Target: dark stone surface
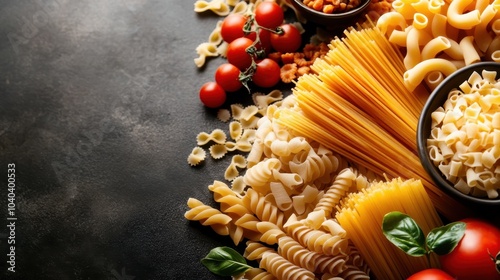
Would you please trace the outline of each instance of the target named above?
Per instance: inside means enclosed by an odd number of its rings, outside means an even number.
[[[194,64],[196,46],[206,40],[219,18],[210,13],[196,14],[193,10],[193,1],[121,0],[99,1],[42,0],[14,1],[0,1],[0,161],[1,172],[0,185],[0,279],[217,279],[198,262],[212,247],[231,244],[229,239],[214,234],[211,230],[183,218],[188,197],[195,197],[207,203],[214,203],[206,187],[216,178],[222,178],[226,162],[209,160],[202,167],[192,168],[186,163],[187,156],[196,145],[196,135],[200,132],[228,126],[216,120],[214,110],[206,110],[198,100],[198,89],[205,82],[213,79],[213,74],[220,61],[213,60],[201,72]],[[8,163],[15,163],[15,226],[15,274],[7,271],[10,249],[8,223]]]

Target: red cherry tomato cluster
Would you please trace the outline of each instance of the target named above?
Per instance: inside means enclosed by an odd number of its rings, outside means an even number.
[[[238,91],[244,86],[248,88],[248,83],[252,82],[255,86],[269,88],[278,84],[280,80],[280,64],[266,56],[273,51],[284,53],[295,52],[301,47],[302,39],[299,30],[292,24],[284,23],[284,11],[275,1],[264,1],[257,6],[252,15],[230,14],[223,21],[221,27],[221,37],[228,44],[226,54],[227,62],[218,67],[215,74],[215,82],[210,82],[202,86],[200,90],[200,98],[205,107],[216,108],[222,106],[227,98],[226,93]]]

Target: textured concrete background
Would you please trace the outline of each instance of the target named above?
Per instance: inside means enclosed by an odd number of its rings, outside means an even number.
[[[212,247],[231,244],[230,240],[213,234],[211,230],[184,220],[187,197],[195,197],[207,203],[213,202],[206,187],[216,178],[222,179],[227,162],[208,159],[204,166],[189,168],[186,159],[196,143],[196,134],[216,128],[227,129],[227,125],[216,120],[214,111],[205,109],[198,100],[198,89],[205,82],[213,79],[213,73],[222,60],[212,60],[201,72],[194,64],[196,46],[206,40],[219,18],[211,14],[196,14],[193,10],[194,1],[120,0],[101,1],[41,0],[17,1],[0,1],[0,165],[0,261],[0,279],[217,279],[198,262]],[[10,230],[6,229],[8,208],[7,171],[9,163],[15,163],[16,185],[15,274],[8,271]]]

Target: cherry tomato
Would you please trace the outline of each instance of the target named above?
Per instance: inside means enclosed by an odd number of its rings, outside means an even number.
[[[242,86],[242,82],[238,79],[241,72],[237,67],[229,63],[224,63],[217,68],[215,74],[215,79],[216,83],[220,85],[225,91],[229,92],[233,92],[239,90]]]
[[[280,80],[280,67],[274,60],[267,58],[257,62],[257,67],[252,77],[252,80],[254,84],[260,87],[268,88],[276,85]]]
[[[238,38],[243,37],[245,36],[243,29],[247,19],[244,15],[238,14],[229,14],[223,21],[221,27],[221,35],[224,41],[228,43],[232,42],[233,41]]]
[[[408,280],[452,280],[456,279],[454,278],[445,272],[439,269],[432,268],[430,269],[426,269],[418,272],[406,279]]]
[[[217,108],[224,104],[224,103],[226,99],[226,93],[222,87],[218,84],[215,82],[208,82],[204,84],[203,84],[201,88],[199,93],[199,97],[202,102],[206,107],[213,108]]]
[[[497,272],[495,264],[491,257],[495,257],[500,250],[500,229],[484,221],[469,218],[461,221],[466,223],[465,235],[452,252],[446,255],[440,256],[441,267],[445,271],[461,280],[475,279],[487,279],[491,280],[500,279],[500,274]]]
[[[272,48],[270,37],[271,33],[271,32],[263,28],[259,29],[259,41],[256,45],[255,47],[260,50],[264,50],[265,54],[269,54],[271,52]],[[257,40],[256,32],[252,32],[245,36],[253,41]]]
[[[226,54],[228,62],[232,64],[241,70],[247,69],[252,63],[252,56],[245,50],[253,44],[253,42],[251,39],[245,37],[241,37],[236,39],[228,44],[227,52]]]
[[[272,1],[263,1],[255,8],[254,17],[257,24],[263,27],[270,29],[274,29],[282,24],[284,20],[284,13],[282,8],[276,3]]]
[[[298,29],[294,25],[290,24],[284,24],[280,26],[283,30],[283,34],[271,33],[270,38],[271,44],[274,49],[279,52],[284,53],[288,53],[297,51],[300,47],[302,43],[301,35]]]

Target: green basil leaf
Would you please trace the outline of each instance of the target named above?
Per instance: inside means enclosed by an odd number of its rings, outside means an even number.
[[[201,260],[202,264],[206,266],[212,273],[222,276],[232,276],[240,274],[246,271],[252,267],[247,264],[245,258],[236,251],[229,247],[216,247],[209,252],[206,257]]]
[[[427,236],[427,245],[429,249],[439,255],[444,255],[450,253],[457,245],[464,235],[466,223],[462,222],[454,222],[444,226],[435,228],[436,229],[431,230]]]
[[[425,237],[421,229],[413,219],[407,215],[397,211],[386,214],[383,219],[382,226],[383,233],[389,241],[409,255],[417,257],[427,254],[427,250],[425,246]]]

